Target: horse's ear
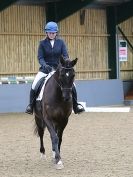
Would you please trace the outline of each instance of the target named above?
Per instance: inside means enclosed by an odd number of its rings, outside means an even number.
[[[62,55],[60,58],[60,62],[63,67],[65,65],[65,61]]]
[[[75,58],[75,59],[71,61],[72,68],[73,66],[74,68],[74,64],[75,66],[78,60],[78,58]]]

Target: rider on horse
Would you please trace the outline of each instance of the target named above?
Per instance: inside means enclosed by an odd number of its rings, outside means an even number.
[[[40,65],[39,71],[36,76],[33,82],[30,92],[30,103],[27,107],[25,112],[29,114],[33,114],[33,110],[34,104],[36,100],[36,87],[41,79],[45,77],[54,69],[56,70],[59,63],[59,59],[62,55],[64,59],[68,59],[69,58],[65,43],[64,42],[62,39],[57,38],[58,29],[58,25],[54,22],[48,22],[45,27],[44,31],[45,31],[47,36],[46,37],[44,40],[41,40],[39,45],[38,52],[38,60]],[[72,91],[73,103],[73,109],[75,114],[78,114],[85,111],[84,107],[80,104],[77,101],[77,94],[75,86],[73,85]]]

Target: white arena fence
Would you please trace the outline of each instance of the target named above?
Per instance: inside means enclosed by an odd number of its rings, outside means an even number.
[[[28,83],[32,83],[34,79],[34,76],[27,76],[21,77],[17,76],[19,77],[15,76],[11,76],[7,77],[1,77],[0,80],[0,84],[19,84]]]

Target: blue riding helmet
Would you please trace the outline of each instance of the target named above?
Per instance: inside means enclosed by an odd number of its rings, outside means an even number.
[[[57,23],[56,23],[52,21],[50,22],[48,22],[45,27],[45,32],[51,32],[52,33],[53,32],[54,33],[59,31]]]

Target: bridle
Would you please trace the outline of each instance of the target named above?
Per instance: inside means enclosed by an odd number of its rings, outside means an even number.
[[[72,87],[74,86],[70,87],[62,87],[61,83],[58,82],[55,78],[56,77],[53,77],[57,84],[61,89],[61,91],[65,90],[69,90],[72,91]],[[74,68],[71,67],[69,68],[61,66],[63,67],[60,67],[65,69],[66,70],[70,70]]]

